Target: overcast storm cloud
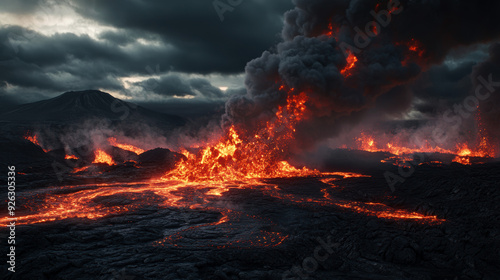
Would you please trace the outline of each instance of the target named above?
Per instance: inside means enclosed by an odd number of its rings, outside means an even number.
[[[0,97],[4,105],[9,106],[13,103],[24,103],[56,96],[69,90],[101,89],[118,97],[145,104],[150,104],[159,109],[164,105],[168,108],[173,104],[185,103],[192,105],[191,111],[195,111],[198,104],[213,104],[219,107],[232,94],[240,92],[244,86],[243,74],[246,63],[267,49],[272,48],[280,39],[284,12],[294,7],[290,1],[247,1],[233,11],[224,14],[225,19],[222,23],[211,1],[136,1],[128,0],[118,1],[26,0],[22,1],[1,1],[0,9]],[[204,105],[200,109],[204,111],[208,106]]]

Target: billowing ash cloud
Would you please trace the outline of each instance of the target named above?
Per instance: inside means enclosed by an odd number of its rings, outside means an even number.
[[[319,0],[294,0],[295,8],[285,14],[285,25],[282,32],[282,41],[273,52],[265,51],[260,58],[250,61],[246,67],[246,79],[247,95],[236,96],[227,102],[223,121],[225,125],[234,124],[250,132],[275,114],[278,107],[286,104],[287,92],[279,89],[283,85],[294,90],[291,94],[306,92],[309,97],[307,118],[297,129],[297,144],[303,145],[334,134],[343,126],[357,122],[375,106],[381,110],[386,110],[389,115],[408,110],[414,93],[408,85],[417,79],[422,71],[427,71],[433,65],[442,63],[452,49],[492,41],[500,36],[500,22],[494,20],[496,11],[500,9],[500,3],[495,1],[427,1]],[[466,65],[464,69],[458,69],[456,75],[460,76],[462,70],[469,71],[473,65]],[[451,80],[463,77],[446,77]]]
[[[480,125],[479,129],[483,129],[483,137],[487,137],[490,143],[496,143],[496,153],[500,155],[500,130],[498,129],[500,126],[500,49],[500,43],[496,43],[491,46],[490,51],[490,58],[486,61],[478,65],[474,70],[472,75],[475,87],[475,91],[474,96],[479,96],[479,100],[481,101],[481,97],[484,97],[483,102],[479,102],[479,107]]]

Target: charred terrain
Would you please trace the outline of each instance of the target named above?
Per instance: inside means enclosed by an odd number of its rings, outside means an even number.
[[[49,0],[1,4],[0,63],[0,162],[5,168],[0,177],[8,186],[1,189],[0,229],[3,279],[207,279],[211,280],[346,279],[410,279],[435,280],[500,279],[500,132],[500,41],[499,1],[417,0],[154,1],[132,0],[109,1]],[[48,15],[45,22],[38,24],[36,19]]]
[[[179,168],[191,159],[189,153],[182,154],[160,148],[144,150],[111,137],[103,144],[91,148],[65,147],[46,149],[40,141],[44,125],[6,122],[6,128],[13,127],[2,139],[2,164],[15,165],[17,173],[17,240],[19,250],[15,253],[19,270],[5,279],[443,279],[496,279],[499,274],[500,213],[498,184],[500,163],[490,158],[476,164],[464,164],[453,162],[456,155],[434,153],[422,155],[405,180],[391,188],[386,177],[387,172],[401,174],[395,154],[367,149],[342,149],[323,151],[323,160],[316,163],[316,169],[297,169],[291,166],[285,168],[286,172],[265,178],[237,177],[218,182],[214,177],[206,181],[183,180]],[[107,95],[99,92],[63,94],[84,109],[86,100]],[[69,123],[52,120],[51,127],[65,132]],[[201,165],[192,173],[209,178]],[[231,164],[222,162],[216,153],[221,169]],[[2,212],[2,223],[7,224],[7,212]],[[164,125],[179,126],[168,119]],[[297,157],[295,164],[299,168],[301,159]],[[7,236],[8,230],[2,228],[3,235]]]

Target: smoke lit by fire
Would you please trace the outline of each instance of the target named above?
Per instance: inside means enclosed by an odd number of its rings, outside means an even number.
[[[473,42],[447,42],[446,30],[451,23],[436,27],[442,37],[426,38],[428,32],[422,32],[418,26],[405,26],[392,22],[390,26],[373,25],[364,31],[375,34],[364,47],[355,47],[346,51],[340,47],[342,42],[356,45],[353,40],[359,33],[346,25],[347,20],[353,23],[365,22],[370,13],[366,11],[356,11],[364,5],[350,5],[348,1],[323,1],[325,6],[330,5],[331,11],[317,11],[317,1],[300,1],[301,5],[286,13],[283,40],[273,53],[268,51],[247,65],[247,94],[233,96],[226,104],[223,133],[214,144],[200,143],[195,147],[185,147],[180,151],[184,156],[172,170],[164,170],[161,178],[137,182],[66,186],[47,190],[43,201],[37,209],[17,218],[19,224],[41,223],[73,218],[96,219],[139,209],[146,206],[169,207],[196,209],[200,207],[222,214],[219,220],[199,226],[185,228],[155,244],[178,246],[185,234],[200,227],[226,227],[231,230],[233,220],[260,219],[215,203],[232,189],[246,189],[258,191],[282,203],[295,204],[305,207],[321,207],[334,208],[385,219],[418,221],[425,223],[440,223],[445,221],[437,217],[394,208],[378,202],[352,201],[336,198],[331,191],[343,180],[370,180],[369,176],[353,173],[324,172],[290,164],[291,149],[299,143],[312,143],[333,136],[343,127],[357,123],[368,110],[374,108],[379,97],[415,79],[422,70],[443,59],[454,43],[459,45]],[[453,155],[453,161],[466,165],[473,164],[472,158],[492,158],[497,154],[480,119],[477,141],[455,143],[455,147],[442,147],[426,140],[417,145],[393,140],[385,141],[365,132],[355,139],[356,145],[351,149],[392,154],[384,162],[404,163],[412,160],[412,153],[436,153]],[[95,143],[92,163],[84,162],[73,169],[73,175],[104,167],[97,164],[112,166],[117,164],[109,148],[114,147],[140,155],[146,150],[130,144],[117,136],[106,135],[107,143]],[[279,179],[307,177],[321,187],[321,196],[311,197],[285,193],[282,185],[270,183],[268,179]],[[252,239],[232,246],[278,246],[289,236],[279,232],[251,231]],[[405,18],[391,1],[378,2],[369,7],[379,13],[388,5],[386,18]],[[124,196],[132,203],[116,206],[106,206],[98,201],[114,196]],[[24,138],[39,146],[38,136],[28,133]],[[443,49],[432,51],[425,43],[432,40]],[[187,199],[195,191],[200,192],[200,201],[192,202]],[[417,5],[415,16],[409,15],[411,20],[423,18]],[[469,34],[478,42],[483,40],[483,33]],[[81,160],[77,155],[66,154],[64,159]],[[74,189],[74,192],[61,192],[60,189]],[[217,247],[223,247],[229,244],[208,244]],[[6,224],[8,217],[2,217],[0,223]]]
[[[27,131],[24,136],[24,139],[27,140],[40,147],[46,152],[48,152],[48,150],[44,149],[40,144],[38,140],[38,138],[36,134],[34,134],[32,135],[30,131]]]
[[[481,137],[480,142],[475,148],[471,149],[467,143],[458,143],[455,148],[451,149],[442,148],[436,145],[431,145],[429,141],[425,141],[419,146],[407,147],[395,141],[389,141],[383,144],[376,141],[374,136],[369,135],[363,132],[360,137],[356,138],[356,145],[355,149],[371,152],[385,152],[395,155],[392,157],[382,160],[382,162],[393,162],[397,165],[412,161],[411,154],[430,154],[435,153],[456,155],[456,157],[451,161],[467,165],[471,164],[470,158],[484,158],[486,159],[495,157],[495,152],[491,144],[489,144],[486,137]]]
[[[341,74],[345,77],[347,77],[351,75],[352,74],[351,71],[355,66],[357,61],[358,61],[357,57],[351,52],[350,52],[348,57],[347,58],[347,64],[345,68],[341,70]]]

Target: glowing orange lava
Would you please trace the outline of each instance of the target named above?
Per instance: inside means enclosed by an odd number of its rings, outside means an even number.
[[[375,33],[376,37],[379,33],[377,26],[378,25],[373,25],[372,28],[372,30],[371,30],[374,35]]]
[[[261,127],[254,135],[243,141],[240,137],[234,126],[230,127],[227,132],[216,145],[205,148],[196,155],[185,150],[181,151],[187,159],[180,162],[175,169],[164,175],[162,179],[166,181],[173,180],[187,182],[194,182],[217,183],[262,178],[289,177],[319,175],[318,171],[305,168],[298,169],[283,160],[288,145],[294,137],[295,125],[306,116],[306,104],[308,97],[304,92],[296,94],[292,88],[288,92],[287,104],[279,107],[273,119],[266,122],[265,126]]]
[[[329,23],[328,27],[328,31],[324,34],[330,37],[334,36],[333,35],[333,27],[332,23]]]
[[[65,159],[68,159],[66,160],[72,159],[76,160],[79,158],[77,156],[73,155],[67,155],[69,154],[65,155]]]
[[[93,162],[94,163],[101,163],[109,165],[115,165],[115,163],[110,155],[99,149],[98,149],[94,152],[95,158]]]
[[[478,125],[478,134],[479,142],[474,150],[472,149],[466,144],[457,145],[457,156],[453,159],[453,163],[454,162],[460,163],[464,165],[471,165],[471,157],[480,158],[493,158],[497,155],[494,146],[490,142],[488,131],[486,129],[481,117],[481,110],[477,110],[476,121]]]
[[[122,149],[125,150],[136,153],[138,155],[146,151],[142,149],[129,144],[126,144],[118,143],[117,139],[115,137],[111,137],[107,139],[109,140],[108,141],[111,145]]]
[[[407,147],[401,146],[396,143],[390,142],[385,145],[386,146],[379,147],[375,141],[373,136],[367,135],[366,133],[362,132],[360,137],[356,138],[357,145],[357,149],[372,152],[387,152],[398,156],[407,154],[422,153],[447,153],[454,154],[451,150],[444,149],[438,146],[432,146],[428,141],[424,141],[420,147]]]
[[[98,219],[112,215],[121,214],[145,207],[152,206],[163,208],[171,207],[195,209],[199,208],[210,209],[223,213],[223,217],[217,222],[208,225],[215,226],[233,221],[235,211],[224,208],[213,208],[212,201],[217,205],[216,201],[225,192],[231,189],[252,189],[279,199],[284,202],[289,201],[303,206],[340,207],[366,215],[372,215],[380,218],[395,219],[425,220],[429,222],[439,222],[443,221],[434,216],[428,216],[399,209],[395,209],[380,203],[373,203],[349,201],[333,197],[329,192],[329,188],[336,188],[336,183],[342,180],[371,177],[355,173],[325,173],[319,178],[311,178],[311,182],[324,183],[328,188],[322,190],[323,198],[315,198],[298,195],[293,195],[282,191],[284,187],[259,181],[221,184],[220,186],[208,186],[195,183],[152,181],[129,183],[108,183],[55,187],[48,188],[28,194],[28,200],[32,200],[42,193],[45,197],[44,202],[36,204],[34,213],[24,213],[17,216],[16,224],[34,224],[74,218]],[[122,205],[118,204],[106,204],[107,199],[114,201],[113,197],[123,197],[127,202]],[[8,223],[9,216],[0,218],[0,224],[4,225]],[[197,196],[195,202],[188,197]],[[283,240],[275,239],[278,243]],[[227,215],[231,210],[233,214]]]

